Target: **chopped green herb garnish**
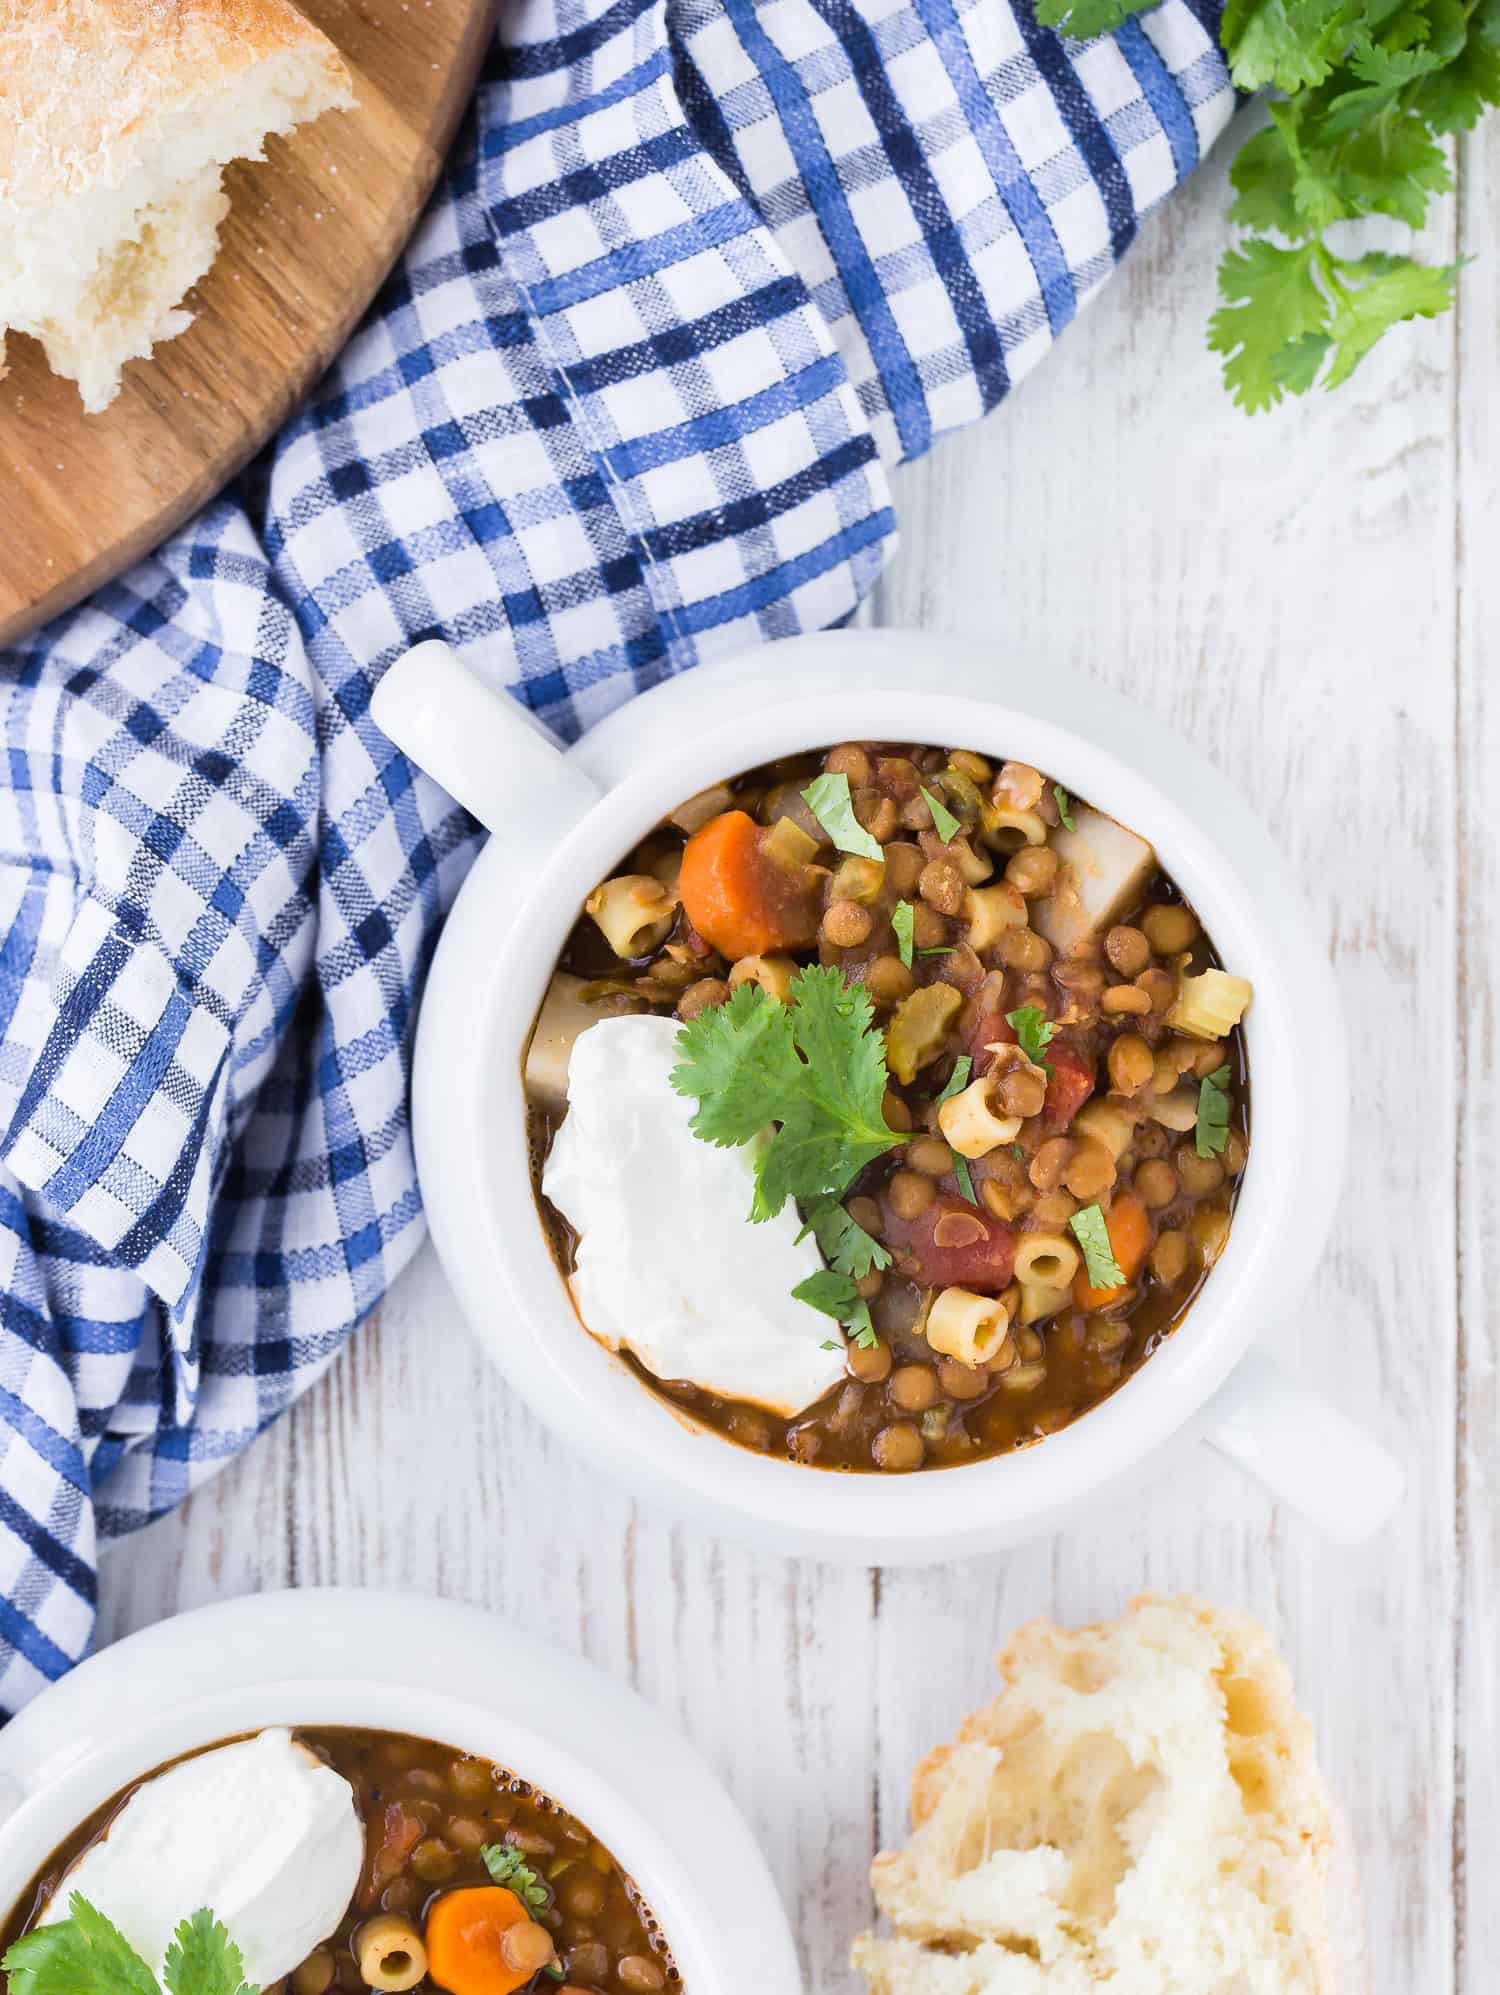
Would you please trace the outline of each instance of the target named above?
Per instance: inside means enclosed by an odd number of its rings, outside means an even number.
[[[1023,1145],[1018,1141],[1012,1144],[1013,1155],[1020,1161],[1025,1162],[1025,1151]]]
[[[837,968],[810,966],[792,978],[786,1003],[775,1001],[756,983],[743,984],[725,1004],[702,1011],[677,1034],[683,1060],[670,1077],[676,1091],[699,1101],[690,1126],[700,1139],[728,1148],[757,1141],[770,1123],[780,1126],[756,1156],[753,1220],[769,1219],[792,1197],[810,1206],[824,1199],[841,1197],[863,1168],[903,1140],[884,1121],[883,1101],[888,1082],[883,1036],[876,1026],[870,999],[862,986],[847,984]]]
[[[924,947],[919,949],[915,952],[917,956],[926,957],[946,955],[955,952],[955,945],[938,945],[940,946]]]
[[[956,1058],[953,1069],[945,1086],[935,1099],[937,1104],[941,1104],[960,1092],[968,1085],[972,1069],[972,1057],[966,1053]]]
[[[909,969],[913,964],[914,909],[911,903],[903,899],[898,901],[891,915],[891,925],[896,937],[901,962]]]
[[[77,1892],[72,1893],[67,1919],[36,1928],[12,1944],[0,1962],[12,1995],[162,1995],[156,1975],[109,1919]],[[169,1995],[259,1995],[259,1991],[245,1982],[241,1951],[212,1912],[204,1907],[179,1923],[164,1958],[164,1982]]]
[[[855,1281],[848,1276],[825,1268],[808,1277],[791,1290],[793,1297],[846,1326],[853,1341],[862,1348],[870,1348],[877,1340],[867,1304],[859,1294]],[[826,1343],[821,1348],[837,1348]]]
[[[819,776],[801,792],[801,796],[836,848],[847,853],[883,861],[882,847],[859,822],[855,813],[847,774],[824,774]]]
[[[1039,1006],[1028,1005],[1006,1014],[1006,1021],[1016,1033],[1021,1049],[1032,1064],[1041,1066],[1049,1075],[1052,1070],[1042,1057],[1044,1050],[1055,1036],[1056,1028]]]
[[[1122,1286],[1127,1278],[1115,1259],[1104,1213],[1096,1202],[1082,1208],[1070,1218],[1069,1224],[1083,1253],[1089,1285],[1096,1289],[1108,1289]]]
[[[920,792],[930,808],[935,829],[944,843],[949,843],[958,836],[962,828],[960,820],[924,785]]]
[[[1200,1082],[1195,1127],[1195,1148],[1198,1156],[1205,1159],[1221,1154],[1226,1146],[1232,1099],[1227,1091],[1230,1076],[1230,1067],[1226,1062]]]
[[[1076,831],[1076,824],[1071,812],[1071,801],[1068,791],[1060,784],[1054,784],[1053,792],[1062,824],[1070,831]]]
[[[974,1189],[968,1162],[959,1152],[952,1152],[955,1176],[961,1192],[968,1202],[977,1206],[978,1202]]]
[[[858,1280],[873,1270],[882,1270],[890,1265],[892,1257],[889,1251],[854,1220],[844,1206],[833,1200],[827,1200],[810,1207],[799,1241],[811,1231],[829,1267]]]
[[[536,1910],[544,1908],[549,1901],[550,1892],[525,1861],[523,1853],[513,1844],[503,1843],[483,1845],[478,1853],[493,1882],[514,1892],[529,1909]]]

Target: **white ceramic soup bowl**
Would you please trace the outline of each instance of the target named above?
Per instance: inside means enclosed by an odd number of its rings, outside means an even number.
[[[6,1916],[54,1849],[116,1791],[180,1754],[268,1725],[341,1725],[407,1732],[501,1762],[555,1798],[602,1840],[640,1887],[669,1941],[689,1995],[798,1995],[803,1985],[786,1916],[762,1855],[744,1822],[703,1762],[642,1700],[580,1660],[518,1637],[480,1610],[443,1601],[386,1593],[315,1589],[250,1597],[194,1611],[128,1638],[86,1662],[27,1706],[0,1735],[0,1916]]]
[[[780,1550],[882,1563],[929,1560],[1003,1547],[1055,1525],[1118,1479],[1160,1460],[1163,1443],[1191,1422],[1337,1537],[1361,1538],[1387,1515],[1402,1487],[1398,1466],[1334,1409],[1307,1396],[1250,1343],[1296,1305],[1321,1249],[1337,1197],[1348,1107],[1343,1029],[1326,947],[1270,837],[1218,774],[1127,701],[1059,671],[1011,670],[999,649],[919,634],[838,632],[773,645],[668,682],[609,715],[565,754],[511,698],[490,692],[441,644],[423,644],[390,669],[375,698],[376,722],[494,833],[458,898],[437,950],[419,1020],[413,1087],[415,1145],[423,1195],[438,1254],[481,1341],[541,1418],[602,1467],[714,1526],[743,1527]],[[1180,1329],[1111,1397],[1041,1444],[977,1463],[904,1477],[830,1472],[746,1452],[661,1401],[580,1326],[536,1214],[528,1156],[520,1066],[535,1012],[583,899],[667,812],[696,791],[775,757],[852,738],[928,741],[1028,761],[1145,836],[1197,910],[1226,965],[1256,987],[1246,1027],[1253,1122],[1250,1155],[1227,1247]],[[662,1251],[672,1251],[673,1214],[660,1214]]]

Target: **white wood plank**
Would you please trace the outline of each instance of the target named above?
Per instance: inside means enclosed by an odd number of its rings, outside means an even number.
[[[1496,996],[1500,994],[1500,838],[1493,813],[1500,790],[1500,714],[1495,681],[1500,668],[1500,581],[1494,553],[1500,531],[1500,466],[1492,440],[1500,433],[1500,274],[1493,250],[1500,135],[1492,118],[1464,144],[1461,154],[1461,240],[1481,254],[1464,274],[1460,316],[1458,504],[1458,768],[1462,789],[1457,831],[1459,863],[1455,1040],[1459,1053],[1459,1139],[1455,1174],[1461,1277],[1458,1351],[1461,1367],[1456,1444],[1457,1514],[1461,1585],[1457,1616],[1457,1805],[1453,1844],[1458,1893],[1455,1942],[1460,1995],[1480,1995],[1493,1987],[1500,1954],[1500,1897],[1492,1876],[1500,1838],[1500,1315],[1494,1302],[1493,1273],[1500,1264],[1500,1181],[1494,1165],[1494,1134],[1500,1109]]]
[[[1288,1358],[1407,1455],[1413,1484],[1399,1524],[1370,1552],[1336,1554],[1207,1453],[1190,1455],[1153,1495],[1004,1560],[883,1575],[788,1564],[669,1527],[588,1472],[580,1454],[543,1433],[479,1359],[427,1254],[330,1375],[285,1422],[184,1510],[106,1558],[103,1639],[205,1599],[283,1584],[379,1582],[483,1602],[633,1682],[699,1745],[748,1810],[794,1912],[812,1989],[842,1995],[848,1937],[869,1914],[864,1872],[877,1841],[901,1835],[910,1765],[990,1688],[989,1654],[1018,1621],[1041,1611],[1072,1621],[1112,1612],[1141,1587],[1193,1587],[1255,1608],[1289,1648],[1358,1846],[1373,1933],[1370,1995],[1478,1995],[1500,1951],[1487,1869],[1467,1897],[1470,1973],[1455,1981],[1452,1880],[1455,1744],[1468,1750],[1465,1809],[1494,1852],[1495,1514],[1480,1473],[1496,1429],[1491,1380],[1468,1382],[1465,1730],[1454,1734],[1455,1225],[1451,1157],[1456,1068],[1445,1021],[1457,915],[1454,697],[1461,691],[1469,734],[1483,721],[1481,551],[1467,567],[1465,678],[1455,686],[1452,325],[1425,327],[1376,356],[1341,395],[1250,422],[1229,411],[1201,342],[1222,230],[1222,170],[1209,169],[1136,249],[1128,268],[1003,414],[899,478],[905,548],[875,607],[880,621],[1001,637],[1005,670],[1025,674],[1058,657],[1130,691],[1194,740],[1268,815],[1326,915],[1357,1053],[1348,1230],[1313,1289],[1267,1326]],[[1481,1176],[1494,1098],[1488,1041],[1470,1020],[1468,1173]],[[1494,847],[1477,845],[1475,743],[1465,740],[1470,799],[1463,906],[1494,905]],[[1477,414],[1467,431],[1463,489],[1490,492]],[[1465,1206],[1470,1262],[1495,1245],[1494,1215]],[[1484,294],[1485,332],[1465,335],[1493,378],[1496,299]],[[1474,943],[1466,962],[1470,995],[1494,969]],[[1477,1286],[1464,1322],[1471,1353],[1482,1341]]]

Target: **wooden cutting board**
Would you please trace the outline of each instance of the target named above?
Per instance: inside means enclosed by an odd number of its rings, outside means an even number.
[[[16,638],[121,572],[215,494],[291,412],[341,348],[411,231],[473,90],[491,24],[493,0],[301,0],[305,11],[337,43],[351,70],[358,108],[326,115],[286,140],[268,139],[266,161],[237,163],[225,176],[231,202],[214,267],[188,297],[197,317],[186,333],[126,367],[122,392],[104,414],[85,416],[73,383],[53,378],[35,341],[11,336],[9,377],[0,383],[0,644]]]

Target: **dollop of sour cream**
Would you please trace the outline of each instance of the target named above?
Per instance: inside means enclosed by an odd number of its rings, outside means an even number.
[[[628,1347],[657,1378],[679,1380],[792,1418],[835,1385],[844,1373],[843,1346],[831,1321],[791,1295],[792,1288],[824,1265],[813,1240],[797,1241],[801,1221],[790,1203],[770,1222],[751,1222],[754,1146],[726,1150],[703,1142],[689,1128],[697,1104],[673,1090],[669,1075],[681,1061],[677,1022],[657,1015],[604,1018],[579,1036],[572,1052],[568,1083],[569,1107],[543,1170],[543,1191],[579,1235],[571,1292],[585,1327],[613,1349]]]
[[[72,1894],[78,1892],[113,1922],[160,1979],[173,1932],[183,1919],[206,1907],[221,1921],[240,1950],[249,1984],[266,1986],[292,1971],[337,1927],[357,1889],[364,1857],[364,1832],[351,1784],[296,1741],[287,1729],[274,1728],[181,1762],[143,1784],[115,1817],[106,1835],[86,1851],[63,1879],[38,1923],[66,1919]]]

